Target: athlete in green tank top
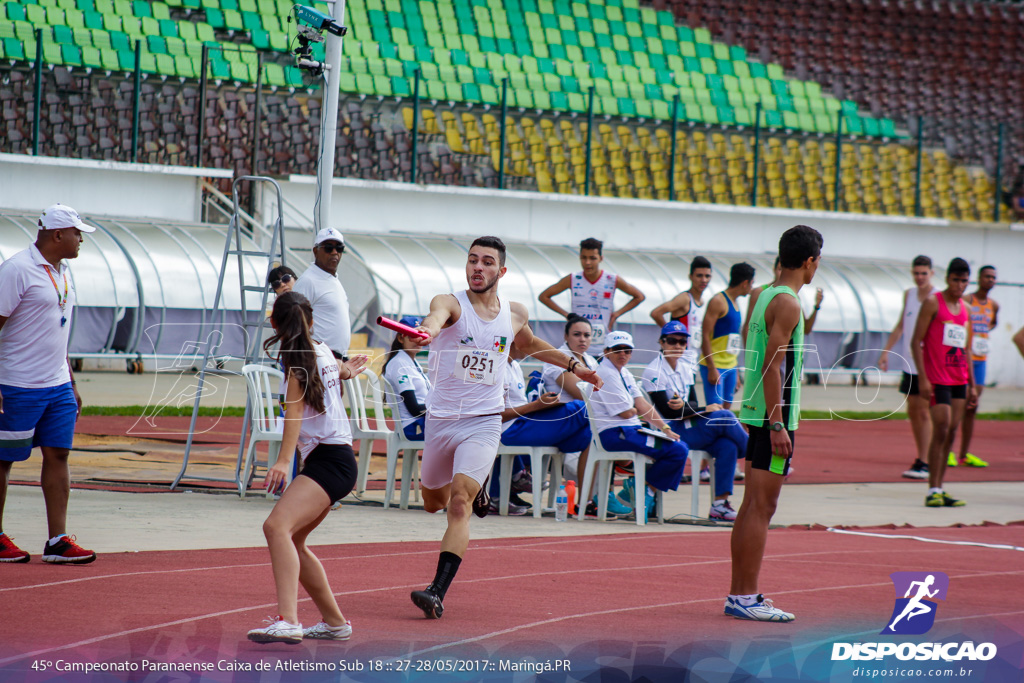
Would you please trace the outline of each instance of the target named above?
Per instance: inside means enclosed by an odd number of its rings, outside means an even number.
[[[780,270],[775,283],[761,292],[750,315],[745,352],[745,389],[739,418],[749,428],[744,498],[734,524],[731,538],[732,578],[724,609],[725,614],[739,619],[783,623],[793,621],[795,616],[776,607],[758,589],[759,574],[763,561],[771,519],[776,509],[783,482],[789,471],[799,419],[800,375],[803,363],[804,319],[798,293],[804,285],[810,284],[819,265],[823,237],[809,226],[795,226],[784,233],[779,242]]]
[[[765,310],[776,296],[783,294],[799,299],[794,291],[788,286],[771,286],[762,291],[751,317],[745,356],[745,390],[740,415],[741,422],[770,429],[765,398],[765,384],[762,379],[768,342],[768,334],[765,322]],[[782,422],[787,430],[796,431],[799,422],[800,380],[803,364],[804,326],[799,324],[794,327],[788,346],[780,348],[779,352],[784,354],[782,366]]]

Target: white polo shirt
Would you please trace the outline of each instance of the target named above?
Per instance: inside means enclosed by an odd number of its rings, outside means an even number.
[[[348,353],[351,337],[351,325],[349,315],[349,303],[347,295],[339,279],[313,263],[298,277],[292,290],[305,296],[311,303],[313,310],[313,325],[310,332],[313,339],[324,342],[332,350],[342,354]]]
[[[412,390],[417,401],[422,405],[426,405],[431,386],[430,382],[417,362],[404,351],[400,349],[385,367],[384,377],[388,382],[396,399],[401,426],[404,428],[416,420],[420,416],[413,416],[408,410],[401,396],[404,392]]]
[[[592,393],[591,406],[600,432],[616,427],[631,426],[642,426],[639,417],[621,418],[619,414],[635,407],[635,399],[643,396],[630,371],[624,367],[620,372],[608,359],[598,364],[597,372],[603,381],[602,389]]]
[[[71,381],[67,358],[72,313],[76,300],[76,294],[67,262],[62,260],[58,269],[53,269],[34,244],[0,264],[0,315],[8,318],[0,332],[0,383],[21,388],[46,388],[61,385]],[[63,312],[58,304],[64,299],[65,287],[68,294]],[[67,321],[61,326],[62,316]]]
[[[678,359],[674,370],[662,354],[660,354],[645,367],[642,377],[643,388],[649,393],[664,391],[668,394],[669,399],[676,397],[687,400],[689,389],[692,383],[692,373],[682,358]]]

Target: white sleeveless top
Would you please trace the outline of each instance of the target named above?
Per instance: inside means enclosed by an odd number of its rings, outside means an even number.
[[[905,360],[889,364],[893,370],[898,369],[913,375],[919,374],[911,352],[910,343],[923,302],[918,300],[916,287],[906,290],[905,299],[905,305],[903,313],[903,326],[902,335],[894,350]],[[935,289],[931,287],[927,299],[934,293]]]
[[[431,417],[452,418],[497,414],[503,411],[507,359],[510,345],[514,339],[510,306],[500,300],[500,311],[493,321],[484,321],[477,314],[465,290],[454,293],[462,310],[459,319],[453,326],[441,330],[430,346],[428,365],[432,386],[427,402],[428,413]]]
[[[321,342],[314,341],[317,366],[324,389],[324,412],[318,412],[305,403],[297,445],[300,457],[303,461],[318,444],[352,444],[352,432],[341,394],[340,370],[337,361],[329,347]],[[282,393],[286,395],[286,385]]]
[[[614,309],[614,300],[618,275],[609,271],[602,271],[596,283],[590,283],[581,270],[571,275],[570,289],[571,293],[571,311],[591,321],[593,329],[592,341],[588,351],[596,353],[604,349],[604,338],[608,331]]]
[[[687,292],[690,299],[690,304],[685,323],[690,334],[688,347],[681,357],[682,361],[695,372],[698,365],[698,361],[702,355],[702,326],[706,310],[707,300],[699,306],[691,293]]]

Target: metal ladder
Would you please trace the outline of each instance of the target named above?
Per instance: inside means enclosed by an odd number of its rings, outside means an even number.
[[[261,361],[260,341],[267,324],[266,312],[268,296],[267,277],[275,262],[283,264],[285,255],[282,192],[278,183],[272,178],[260,176],[240,176],[232,182],[233,212],[228,226],[214,304],[209,320],[216,321],[218,311],[221,315],[221,328],[213,328],[223,336],[223,313],[220,309],[229,257],[234,256],[237,262],[243,331],[249,333],[244,357],[216,356],[215,362],[230,358],[242,360],[244,365]],[[238,191],[239,184],[246,181],[271,183],[277,191],[278,215],[272,231],[269,251],[242,249],[241,212]],[[186,477],[196,424],[205,387],[207,372],[220,373],[220,369],[210,370],[211,355],[214,344],[206,343],[202,362],[181,470],[170,486],[171,491]],[[239,445],[234,478],[188,475],[188,480],[235,483],[241,496],[248,486],[243,469],[243,459],[251,424],[250,418],[253,406],[247,390],[246,405]],[[243,257],[256,257],[267,258],[267,270],[259,284],[246,284]],[[245,300],[247,292],[261,292],[261,303],[256,321],[250,320]]]

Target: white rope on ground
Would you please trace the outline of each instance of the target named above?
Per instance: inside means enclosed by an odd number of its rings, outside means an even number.
[[[828,527],[826,531],[834,533],[853,535],[877,538],[896,539],[907,539],[930,543],[966,546],[984,547],[985,548],[1024,551],[1024,547],[1001,544],[990,544],[978,542],[966,541],[950,541],[910,535],[884,534],[839,529]]]

